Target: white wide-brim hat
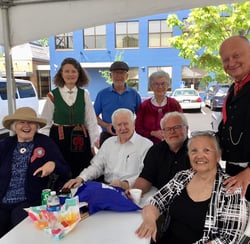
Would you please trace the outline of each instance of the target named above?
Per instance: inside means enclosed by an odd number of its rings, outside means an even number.
[[[4,117],[2,122],[3,126],[7,129],[11,129],[10,128],[13,122],[18,121],[24,121],[33,122],[39,124],[40,128],[44,127],[47,123],[46,119],[40,118],[37,116],[36,111],[29,107],[20,107],[22,108],[18,108],[14,113],[15,114],[8,115]]]

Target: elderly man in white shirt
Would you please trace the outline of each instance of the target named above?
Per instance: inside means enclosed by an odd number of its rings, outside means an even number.
[[[153,144],[150,140],[137,134],[135,131],[134,118],[134,114],[128,109],[121,108],[115,111],[112,116],[112,123],[117,135],[106,140],[95,156],[91,161],[91,165],[82,171],[79,176],[74,179],[69,180],[64,186],[63,188],[70,188],[79,187],[83,182],[96,179],[102,175],[104,175],[105,182],[114,186],[118,186],[127,189],[132,186],[139,175],[143,167],[143,160],[148,150]]]

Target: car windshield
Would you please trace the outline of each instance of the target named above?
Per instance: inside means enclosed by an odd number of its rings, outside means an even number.
[[[197,96],[197,92],[194,90],[179,90],[175,92],[174,95],[175,96]]]
[[[226,95],[229,88],[227,87],[221,87],[216,91],[215,95],[218,96],[222,96]]]

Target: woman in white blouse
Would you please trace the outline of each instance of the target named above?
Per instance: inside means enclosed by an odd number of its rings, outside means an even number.
[[[80,88],[87,85],[89,81],[86,71],[83,69],[78,61],[72,58],[65,58],[63,61],[53,80],[56,88],[49,92],[47,96],[48,96],[42,112],[42,117],[46,118],[48,122],[46,127],[39,132],[49,135],[59,146],[66,160],[70,164],[71,170],[71,176],[76,177],[85,168],[89,166],[89,163],[94,154],[94,146],[99,136],[99,132],[96,117],[88,91]]]

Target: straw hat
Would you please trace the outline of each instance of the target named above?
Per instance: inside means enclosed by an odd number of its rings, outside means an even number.
[[[2,122],[3,126],[7,129],[10,129],[11,126],[14,121],[18,121],[20,120],[24,121],[33,122],[39,124],[40,128],[44,127],[47,124],[46,119],[40,118],[38,118],[36,112],[32,108],[28,107],[21,107],[16,110],[14,114],[8,115],[4,117]]]

